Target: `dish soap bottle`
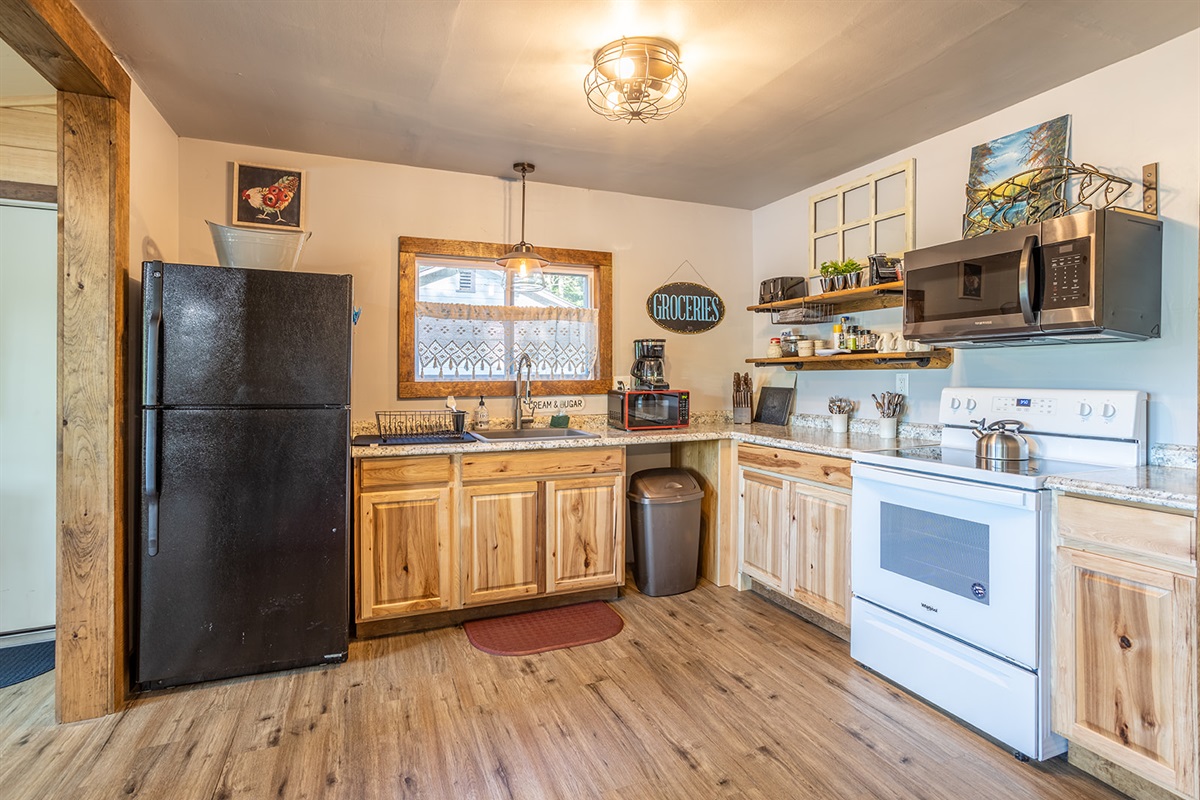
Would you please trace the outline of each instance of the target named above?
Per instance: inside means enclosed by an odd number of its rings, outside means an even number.
[[[489,417],[489,413],[484,403],[484,399],[480,395],[479,403],[474,413],[474,428],[477,430],[487,430],[490,424]]]

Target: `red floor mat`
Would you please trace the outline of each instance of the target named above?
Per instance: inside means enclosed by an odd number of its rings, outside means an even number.
[[[522,656],[598,642],[613,637],[623,629],[622,618],[603,601],[594,601],[580,604],[495,618],[465,622],[464,628],[472,645],[482,651],[501,656]]]

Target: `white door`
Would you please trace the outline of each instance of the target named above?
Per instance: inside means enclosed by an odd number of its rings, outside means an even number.
[[[57,214],[53,207],[12,205],[0,200],[0,634],[49,627],[55,624],[55,564],[57,309]]]

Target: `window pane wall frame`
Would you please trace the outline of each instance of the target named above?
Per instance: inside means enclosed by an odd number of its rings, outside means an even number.
[[[416,305],[418,301],[418,261],[421,256],[461,259],[466,261],[485,262],[496,261],[512,248],[507,244],[406,237],[399,237],[398,324],[398,399],[435,398],[448,396],[512,396],[515,391],[515,381],[480,380],[434,381],[417,379],[416,348]],[[598,340],[597,376],[589,380],[533,380],[532,391],[541,395],[581,395],[606,393],[612,386],[612,256],[609,252],[550,248],[539,246],[537,251],[563,272],[590,270],[593,277],[589,282],[597,310]]]
[[[854,258],[866,267],[866,256],[880,251],[897,258],[914,247],[915,215],[915,159],[909,159],[890,168],[873,173],[824,193],[810,196],[810,224],[809,239],[810,275],[819,275],[821,262]]]

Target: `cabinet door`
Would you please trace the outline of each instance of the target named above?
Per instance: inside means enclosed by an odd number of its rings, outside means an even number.
[[[360,494],[360,515],[356,538],[358,549],[358,619],[363,620],[409,613],[450,608],[452,604],[450,494],[449,486]]]
[[[1190,797],[1196,797],[1195,749],[1197,718],[1195,687],[1195,579],[1113,558],[1061,547],[1057,550],[1055,643],[1056,657],[1054,728],[1070,740],[1158,784]]]
[[[547,590],[552,592],[620,585],[624,577],[624,536],[622,508],[623,475],[607,475],[546,483],[547,509],[547,537],[550,549]]]
[[[474,605],[538,594],[544,589],[541,567],[543,533],[541,493],[536,480],[511,483],[464,486],[463,491],[463,548],[465,560],[464,587],[464,604]]]
[[[790,535],[791,519],[789,500],[788,482],[773,476],[743,469],[740,478],[742,563],[742,572],[777,590],[783,591],[787,541]]]
[[[791,564],[792,597],[816,611],[844,625],[849,623],[848,613],[850,594],[849,563],[849,495],[800,484],[793,484],[791,502],[796,535]]]

